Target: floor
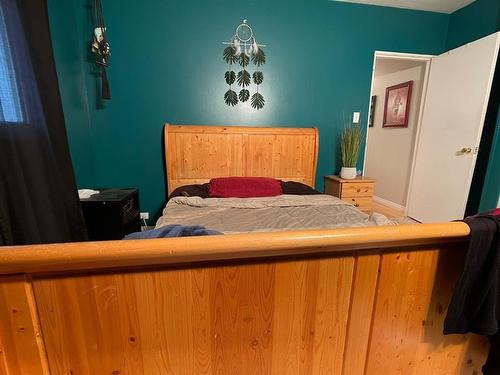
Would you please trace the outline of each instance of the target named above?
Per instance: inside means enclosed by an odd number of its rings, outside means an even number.
[[[373,201],[372,204],[373,211],[382,214],[388,218],[392,220],[394,220],[400,223],[417,223],[416,221],[404,215],[404,213],[402,210],[398,210],[384,205],[380,203]]]

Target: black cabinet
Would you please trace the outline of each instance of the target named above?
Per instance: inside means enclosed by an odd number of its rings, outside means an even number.
[[[114,240],[121,239],[127,234],[141,230],[140,219],[140,211],[138,189],[98,189],[101,193],[93,195],[89,198],[84,198],[80,199],[81,205],[87,228],[89,240],[95,241],[100,240]]]

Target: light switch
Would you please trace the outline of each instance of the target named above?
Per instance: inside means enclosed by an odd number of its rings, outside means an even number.
[[[354,124],[358,124],[360,120],[360,112],[354,112],[353,115],[353,122]]]

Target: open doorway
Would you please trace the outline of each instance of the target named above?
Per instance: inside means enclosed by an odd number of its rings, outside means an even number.
[[[374,205],[392,210],[392,216],[406,216],[407,197],[410,183],[417,140],[428,76],[431,56],[381,52],[375,53],[371,90],[370,115],[366,131],[367,135],[364,166],[364,175],[376,180],[374,196]],[[397,103],[393,103],[394,99],[390,94],[392,88],[405,84],[411,86],[411,92],[407,102],[408,110],[405,116],[406,121],[401,126],[388,126],[388,111],[393,111]]]

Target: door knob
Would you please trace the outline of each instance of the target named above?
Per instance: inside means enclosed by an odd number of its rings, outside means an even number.
[[[472,151],[471,147],[465,147],[461,149],[460,152],[462,154],[470,154]]]

